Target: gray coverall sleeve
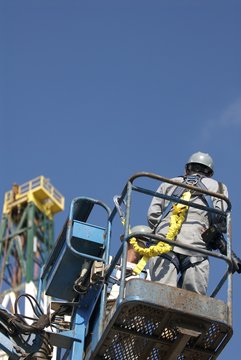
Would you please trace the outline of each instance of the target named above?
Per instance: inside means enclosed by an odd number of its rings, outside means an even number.
[[[217,198],[213,198],[213,203],[215,208],[226,211],[227,207],[227,203],[226,202],[222,200]],[[222,184],[222,190],[221,194],[228,198],[228,192],[227,188],[225,184]]]
[[[154,228],[158,223],[162,213],[164,206],[165,200],[154,196],[149,207],[147,217],[148,223],[151,228]],[[162,183],[157,190],[156,192],[163,194],[165,193],[164,190],[164,186]]]
[[[221,232],[226,233],[226,217],[222,217],[221,215],[216,215],[215,220],[215,222],[218,226]],[[215,208],[221,210],[225,212],[227,208],[227,203],[224,201],[220,199],[214,197],[213,199],[212,197],[214,209]],[[222,195],[223,195],[228,198],[228,190],[226,186],[227,185],[222,184]]]

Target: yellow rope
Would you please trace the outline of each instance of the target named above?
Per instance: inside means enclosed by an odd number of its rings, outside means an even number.
[[[135,251],[139,253],[142,257],[141,259],[133,270],[133,274],[139,275],[144,268],[151,257],[157,256],[161,254],[166,253],[172,250],[173,246],[161,241],[157,244],[149,247],[150,248],[143,248],[138,245],[137,239],[133,237],[130,239],[130,243],[133,247]],[[181,228],[182,224],[185,219],[187,210],[189,206],[178,203],[173,205],[173,210],[170,219],[169,228],[166,237],[169,240],[174,240],[179,232]],[[191,195],[189,190],[182,195],[181,199],[186,201],[190,201]]]

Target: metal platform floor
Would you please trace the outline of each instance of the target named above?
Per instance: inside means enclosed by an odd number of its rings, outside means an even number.
[[[92,354],[87,354],[86,359],[95,360],[180,360],[199,360],[216,359],[232,336],[232,326],[229,319],[229,310],[226,304],[222,301],[181,289],[139,279],[132,279],[127,282],[124,301],[120,304],[114,303],[106,319],[103,334]]]

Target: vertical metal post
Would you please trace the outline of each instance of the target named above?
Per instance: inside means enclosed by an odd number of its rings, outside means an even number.
[[[121,277],[119,294],[118,303],[121,303],[124,297],[125,279],[126,272],[127,252],[128,248],[128,244],[125,240],[123,245],[122,262],[122,266]],[[126,216],[125,227],[124,240],[129,235],[130,221],[131,198],[132,192],[132,183],[129,181],[127,185],[127,190],[126,209]]]
[[[48,250],[52,250],[54,243],[54,229],[53,220],[48,220],[48,244],[47,248]]]
[[[98,339],[100,338],[103,331],[104,322],[105,318],[106,307],[107,291],[107,284],[104,284],[103,287],[101,295],[100,306],[99,326],[98,333]],[[109,259],[110,246],[111,230],[111,223],[108,216],[107,230],[106,241],[106,245],[104,257],[104,263],[107,264]]]
[[[6,215],[4,215],[1,221],[0,230],[0,257],[2,254],[3,242],[6,232],[8,219]]]
[[[35,233],[34,214],[35,216],[35,207],[33,203],[29,203],[28,208],[28,217],[27,236],[27,248],[26,267],[26,282],[30,282],[33,278],[33,273],[34,269],[33,262],[33,240]]]
[[[227,300],[227,304],[229,309],[229,315],[228,313],[229,319],[229,325],[232,326],[232,303],[233,283],[233,276],[232,271],[229,271],[228,278],[228,283],[227,288],[228,286],[228,292],[227,296],[228,296]],[[231,214],[230,211],[227,215],[227,255],[230,260],[232,256],[232,235],[231,218]]]
[[[1,266],[0,273],[0,287],[1,287],[3,279],[4,273],[4,267],[5,263],[3,254],[4,250],[4,238],[6,234],[7,224],[8,220],[6,215],[2,217],[0,228],[0,260],[2,257],[3,261],[3,264],[2,261],[0,262]]]

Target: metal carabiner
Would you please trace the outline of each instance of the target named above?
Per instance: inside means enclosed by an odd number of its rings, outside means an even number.
[[[188,185],[190,185],[194,186],[198,184],[199,180],[197,176],[188,175],[185,179],[185,183]]]
[[[121,219],[121,222],[124,223],[125,221],[125,214],[119,203],[120,196],[119,195],[115,195],[113,198],[113,200],[115,204],[116,208]],[[126,206],[125,200],[123,200],[124,205]]]

